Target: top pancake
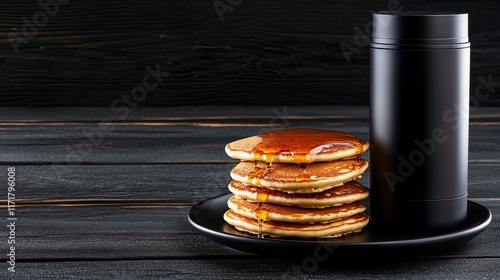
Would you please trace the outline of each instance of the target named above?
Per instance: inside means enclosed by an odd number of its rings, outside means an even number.
[[[226,145],[225,150],[228,155],[232,158],[248,161],[258,161],[282,163],[301,163],[326,162],[341,159],[358,157],[368,149],[369,144],[365,141],[345,132],[333,130],[306,128],[295,128],[293,129],[286,129],[268,132],[234,141]]]

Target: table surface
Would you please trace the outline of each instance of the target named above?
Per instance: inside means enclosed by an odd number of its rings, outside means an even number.
[[[4,223],[8,225],[7,192],[7,169],[15,167],[15,242],[16,263],[15,273],[9,273],[7,259],[9,230],[5,226],[0,231],[3,266],[0,275],[16,276],[20,279],[63,278],[91,279],[96,278],[141,279],[147,276],[160,279],[214,278],[219,279],[271,279],[339,278],[424,279],[500,279],[499,203],[500,199],[500,107],[471,108],[470,119],[469,180],[469,199],[487,207],[493,214],[492,222],[480,235],[466,243],[440,252],[408,258],[348,261],[328,260],[319,262],[314,271],[305,270],[302,259],[277,258],[254,255],[229,248],[214,242],[202,235],[188,223],[188,210],[198,202],[220,194],[228,193],[229,172],[237,162],[226,155],[224,147],[228,142],[265,131],[291,127],[314,127],[342,130],[368,140],[368,107],[311,106],[307,107],[204,107],[147,108],[127,108],[119,111],[108,108],[0,108],[1,179],[4,187],[2,201]],[[369,168],[360,182],[368,186]]]

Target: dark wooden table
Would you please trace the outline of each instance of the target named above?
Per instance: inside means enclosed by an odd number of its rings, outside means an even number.
[[[0,228],[2,266],[0,275],[25,279],[61,278],[92,279],[142,279],[147,276],[160,279],[307,279],[311,278],[390,279],[500,279],[500,204],[500,108],[471,108],[470,125],[469,198],[489,208],[493,214],[493,221],[486,230],[469,242],[439,253],[384,261],[369,260],[348,262],[324,261],[313,272],[305,271],[300,260],[256,256],[220,245],[199,234],[188,222],[187,213],[194,204],[205,199],[228,192],[229,172],[236,162],[225,154],[223,145],[234,140],[268,130],[289,127],[316,127],[342,130],[368,140],[368,107],[311,107],[207,107],[135,108],[117,113],[108,108],[0,108],[0,122],[2,218],[8,226],[8,167],[15,167],[15,273],[9,273],[7,260],[10,248],[7,242],[11,233],[5,225]],[[368,186],[368,173],[360,181]]]

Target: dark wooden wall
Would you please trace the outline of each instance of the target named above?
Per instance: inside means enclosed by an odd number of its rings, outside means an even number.
[[[480,82],[479,76],[492,81],[490,94],[472,100],[482,106],[500,105],[500,1],[385,0],[381,1],[355,0],[346,1],[302,0],[137,0],[133,1],[59,0],[40,0],[48,6],[44,10],[36,0],[1,0],[0,5],[0,106],[20,105],[29,106],[63,105],[78,106],[110,106],[128,96],[132,103],[142,106],[171,106],[201,104],[253,104],[257,105],[308,104],[333,104],[337,105],[368,104],[369,57],[365,27],[371,20],[371,11],[386,10],[395,7],[407,10],[445,10],[469,13],[470,40],[472,44],[471,79],[471,98]],[[153,71],[160,71],[159,79],[147,81],[149,90],[141,92],[148,65]],[[342,42],[357,48],[348,61],[339,46]],[[215,5],[222,10],[217,13]]]

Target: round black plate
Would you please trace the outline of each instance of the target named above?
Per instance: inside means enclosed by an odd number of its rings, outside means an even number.
[[[225,222],[222,215],[228,210],[227,201],[232,194],[225,194],[200,202],[191,208],[188,215],[189,222],[204,235],[216,242],[241,251],[261,255],[300,256],[308,255],[329,256],[366,256],[383,253],[386,257],[389,253],[393,256],[420,254],[446,249],[471,240],[483,231],[489,224],[491,220],[491,212],[483,206],[472,201],[468,201],[468,211],[466,221],[457,230],[445,233],[433,235],[400,235],[377,232],[368,225],[364,228],[363,232],[334,239],[311,239],[273,238],[269,237],[261,238],[241,232]]]

